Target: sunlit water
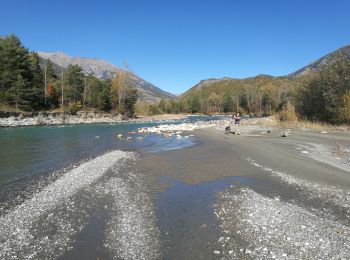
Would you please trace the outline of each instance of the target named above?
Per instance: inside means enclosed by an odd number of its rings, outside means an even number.
[[[180,149],[196,144],[195,138],[168,138],[154,134],[140,135],[133,133],[140,127],[156,125],[160,123],[133,124],[122,123],[118,124],[76,125],[14,128],[0,128],[0,221],[8,226],[0,228],[1,235],[1,253],[9,259],[16,259],[21,256],[30,259],[42,257],[50,259],[60,255],[64,258],[77,259],[94,259],[98,256],[112,257],[113,253],[102,250],[113,244],[129,248],[136,258],[160,255],[158,244],[138,244],[148,231],[150,238],[156,238],[156,231],[149,230],[159,224],[152,220],[151,208],[144,208],[145,212],[140,215],[129,212],[129,216],[139,228],[141,237],[133,239],[126,237],[130,233],[114,233],[113,226],[120,225],[120,230],[129,228],[119,218],[113,219],[114,214],[118,215],[121,208],[129,209],[129,205],[153,205],[144,197],[140,196],[144,191],[138,190],[142,185],[142,180],[135,179],[129,169],[114,165],[108,152],[117,150],[128,151],[137,151],[157,153],[165,150]],[[170,191],[160,196],[157,203],[157,218],[160,219],[161,239],[165,238],[163,232],[166,228],[162,224],[169,209],[164,206],[159,212],[159,205],[171,197],[177,198],[178,194]],[[179,123],[211,120],[218,117],[190,117],[184,120],[170,122],[175,124]],[[131,137],[131,140],[121,140],[117,138],[118,134]],[[212,196],[208,194],[209,201],[204,201],[205,206],[211,203]],[[82,248],[86,253],[85,257],[79,254]],[[181,228],[174,237],[180,237]],[[139,136],[143,136],[143,140],[134,140]],[[83,176],[80,182],[76,174]],[[136,248],[145,248],[139,253]],[[175,211],[183,205],[177,205]],[[105,170],[112,165],[111,170]],[[123,255],[120,251],[114,253]],[[125,160],[121,154],[121,161]],[[144,217],[149,213],[151,217]],[[121,177],[124,172],[128,174]],[[130,196],[126,196],[129,191]]]

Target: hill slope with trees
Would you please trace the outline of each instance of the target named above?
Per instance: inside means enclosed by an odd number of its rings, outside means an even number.
[[[70,65],[79,65],[82,69],[85,74],[89,74],[93,75],[99,79],[103,80],[107,80],[113,78],[119,71],[123,70],[103,60],[95,59],[91,58],[73,57],[61,52],[50,53],[42,52],[38,52],[40,57],[45,60],[49,60],[59,68],[61,67],[66,68]],[[176,97],[172,94],[164,91],[150,83],[133,73],[129,73],[127,78],[128,84],[134,86],[138,90],[139,98],[139,102],[152,103],[158,103],[161,99],[174,98]],[[126,64],[124,69],[128,70],[127,66]]]
[[[152,106],[150,111],[154,113],[170,112],[203,113],[211,113],[232,112],[237,111],[257,115],[268,115],[288,109],[296,110],[298,117],[314,121],[328,122],[337,124],[342,123],[350,123],[350,46],[345,46],[321,58],[315,62],[297,71],[286,76],[276,77],[264,75],[243,79],[228,78],[203,80],[181,95],[176,101],[170,100],[163,100],[156,106]]]
[[[70,64],[65,68],[57,66],[49,60],[41,60],[39,56],[36,52],[31,52],[23,46],[19,38],[13,34],[5,37],[0,37],[0,102],[1,110],[12,111],[34,111],[53,110],[57,109],[63,112],[75,112],[82,109],[91,110],[112,111],[121,113],[126,117],[131,117],[134,113],[134,106],[138,97],[138,92],[135,85],[132,85],[129,79],[133,77],[132,73],[126,70],[118,70],[112,78],[104,80],[98,78],[92,74],[86,74],[80,66],[76,64]]]

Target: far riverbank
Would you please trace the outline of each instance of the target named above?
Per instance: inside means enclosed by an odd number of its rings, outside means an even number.
[[[151,116],[139,116],[132,118],[128,119],[124,119],[121,114],[101,112],[80,111],[76,113],[47,112],[32,112],[28,113],[14,112],[0,112],[0,127],[12,127],[33,126],[56,125],[92,124],[107,123],[130,122],[155,122],[169,120],[178,120],[186,118],[186,114],[167,114]]]

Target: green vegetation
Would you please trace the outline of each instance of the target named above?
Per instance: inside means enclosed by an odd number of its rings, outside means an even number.
[[[345,123],[350,124],[350,47],[345,47],[322,58],[312,70],[312,65],[306,73],[295,73],[290,76],[282,77],[276,77],[261,75],[255,77],[244,79],[232,79],[228,78],[218,79],[211,79],[202,81],[182,95],[175,101],[167,100],[163,100],[157,105],[152,105],[148,113],[227,113],[236,111],[242,113],[251,114],[259,116],[275,114],[279,121],[284,122],[297,122],[298,120],[324,123],[339,124]]]
[[[77,65],[70,65],[65,69],[61,68],[60,74],[56,72],[53,63],[49,60],[44,60],[42,63],[37,53],[28,51],[21,43],[19,38],[14,35],[4,37],[0,37],[0,107],[3,109],[19,111],[34,111],[59,109],[66,112],[75,112],[82,109],[89,110],[118,111],[127,118],[134,116],[134,106],[138,97],[137,90],[127,80],[129,72],[127,70],[118,72],[112,80],[101,80],[92,75],[85,75],[81,67]]]
[[[299,115],[309,120],[314,121],[328,122],[333,124],[350,123],[350,60],[345,52],[339,52],[332,62],[325,64],[318,73],[316,73],[297,88],[295,99],[296,108]]]
[[[210,80],[201,82],[179,97],[176,101],[166,100],[162,100],[157,107],[153,107],[151,111],[155,113],[202,113],[206,114],[213,113],[228,113],[236,111],[243,113],[247,113],[257,115],[268,115],[281,110],[286,103],[291,99],[291,91],[296,85],[296,81],[285,77],[257,76],[257,77],[245,79],[232,79],[226,78],[218,80]]]
[[[295,121],[299,118],[313,121],[337,124],[350,122],[350,52],[347,46],[324,57],[313,66],[309,66],[289,76],[283,77],[275,77],[264,75],[243,79],[235,79],[229,78],[204,80],[176,99],[163,99],[158,104],[136,103],[138,96],[136,88],[132,85],[130,79],[132,75],[127,69],[118,71],[112,79],[101,80],[91,74],[86,75],[78,65],[70,65],[66,68],[62,68],[48,60],[41,60],[37,53],[28,51],[21,43],[18,37],[12,35],[5,37],[0,37],[0,110],[25,111],[56,110],[72,112],[83,110],[92,110],[117,112],[127,117],[133,117],[134,113],[151,115],[165,113],[204,113],[202,114],[240,112],[259,116],[277,114],[280,121]]]

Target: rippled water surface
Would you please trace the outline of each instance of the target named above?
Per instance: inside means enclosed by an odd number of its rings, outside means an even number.
[[[145,124],[116,124],[114,125],[83,125],[61,126],[35,127],[11,128],[0,128],[0,187],[11,182],[26,178],[44,174],[68,166],[73,163],[88,159],[109,150],[133,150],[141,148],[156,151],[164,146],[167,147],[173,147],[192,144],[190,140],[174,140],[170,138],[166,139],[155,135],[150,135],[146,137],[141,141],[130,140],[132,141],[120,140],[117,138],[117,134],[122,134],[126,136],[128,132],[134,131]],[[136,137],[138,135],[132,134],[128,136]]]
[[[154,153],[168,150],[185,148],[196,144],[195,138],[164,137],[156,134],[140,135],[134,133],[139,127],[153,126],[160,123],[119,123],[121,124],[75,125],[14,128],[0,128],[0,222],[4,224],[0,229],[0,257],[5,256],[9,259],[25,258],[30,259],[44,258],[53,259],[59,256],[63,259],[95,259],[100,256],[109,259],[130,256],[135,259],[163,258],[160,246],[170,246],[157,239],[167,240],[163,231],[174,224],[166,217],[168,212],[181,210],[182,197],[177,196],[181,193],[189,195],[192,193],[176,181],[170,190],[157,197],[158,219],[162,222],[158,223],[153,215],[153,203],[148,197],[143,175],[133,174],[132,168],[127,168],[134,163],[133,155],[111,152],[115,150],[130,151],[140,151]],[[176,124],[186,121],[190,122],[212,120],[218,117],[190,117],[184,120],[170,122]],[[194,201],[209,190],[209,195],[215,190],[216,184],[213,190],[204,187]],[[204,202],[205,210],[211,202],[212,196],[208,195]],[[167,207],[168,199],[180,202],[173,207]],[[182,231],[181,227],[172,239],[180,238]],[[118,133],[124,135],[122,140],[117,138]],[[184,203],[185,208],[191,204]],[[143,136],[142,140],[134,139]],[[129,231],[136,227],[137,231]],[[131,136],[131,141],[125,138]],[[124,248],[120,252],[118,248]]]

